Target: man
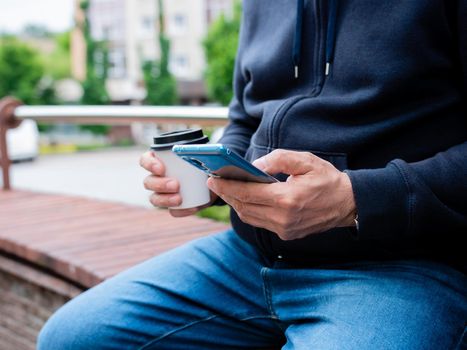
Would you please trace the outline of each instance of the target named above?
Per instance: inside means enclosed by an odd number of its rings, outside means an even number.
[[[235,96],[230,106],[230,122],[221,141],[260,168],[286,181],[275,184],[255,184],[210,178],[208,185],[214,195],[231,205],[233,230],[198,240],[134,268],[106,282],[72,301],[54,316],[42,332],[38,349],[256,349],[278,347],[289,349],[465,349],[466,305],[465,249],[461,242],[467,231],[467,1],[435,0],[431,1],[311,0],[244,1],[244,13],[235,73]],[[181,203],[176,180],[164,177],[164,164],[150,153],[143,156],[140,164],[152,173],[145,181],[145,187],[155,192],[150,199],[155,206],[170,207]],[[174,216],[192,215],[199,209],[171,211]]]

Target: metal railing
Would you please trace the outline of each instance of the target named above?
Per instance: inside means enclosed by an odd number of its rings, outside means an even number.
[[[74,124],[89,124],[126,125],[136,122],[164,124],[178,124],[209,126],[222,126],[227,124],[227,108],[221,107],[161,106],[23,106],[20,101],[10,97],[0,100],[0,157],[3,181],[3,190],[11,189],[9,171],[11,162],[8,156],[8,147],[6,139],[7,130],[18,126],[23,119],[29,119],[50,124],[62,122]]]

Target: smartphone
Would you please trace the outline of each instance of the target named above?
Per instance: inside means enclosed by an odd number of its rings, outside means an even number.
[[[177,145],[173,146],[172,151],[184,160],[206,173],[210,176],[243,181],[265,183],[271,183],[278,182],[278,180],[257,168],[243,158],[227,147],[221,144],[204,144],[200,145]]]

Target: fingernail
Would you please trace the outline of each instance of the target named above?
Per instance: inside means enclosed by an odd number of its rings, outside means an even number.
[[[259,169],[261,169],[262,170],[266,168],[266,163],[264,159],[264,157],[263,157],[256,159],[252,164]]]
[[[167,182],[166,186],[167,190],[172,191],[178,190],[177,189],[177,182],[176,182],[172,180],[168,182]]]
[[[216,187],[215,183],[216,183],[214,179],[211,176],[207,181],[207,185],[210,190],[215,191]]]
[[[213,183],[212,179],[210,176],[207,180],[206,185],[207,183],[208,188],[212,190],[213,186],[212,187]]]

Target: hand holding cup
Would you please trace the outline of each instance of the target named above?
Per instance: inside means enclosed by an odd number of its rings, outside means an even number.
[[[201,130],[189,130],[172,133],[163,134],[155,138],[155,143],[152,147],[152,150],[145,153],[140,157],[140,165],[152,174],[144,179],[144,187],[154,193],[150,196],[150,202],[157,207],[166,207],[174,217],[181,217],[191,215],[202,209],[211,205],[217,197],[214,193],[210,192],[206,184],[207,177],[204,173],[187,163],[177,157],[171,150],[172,145],[176,144],[199,141],[199,143],[207,143],[207,137],[204,137]],[[203,139],[179,140],[183,138],[193,137],[201,135]]]

